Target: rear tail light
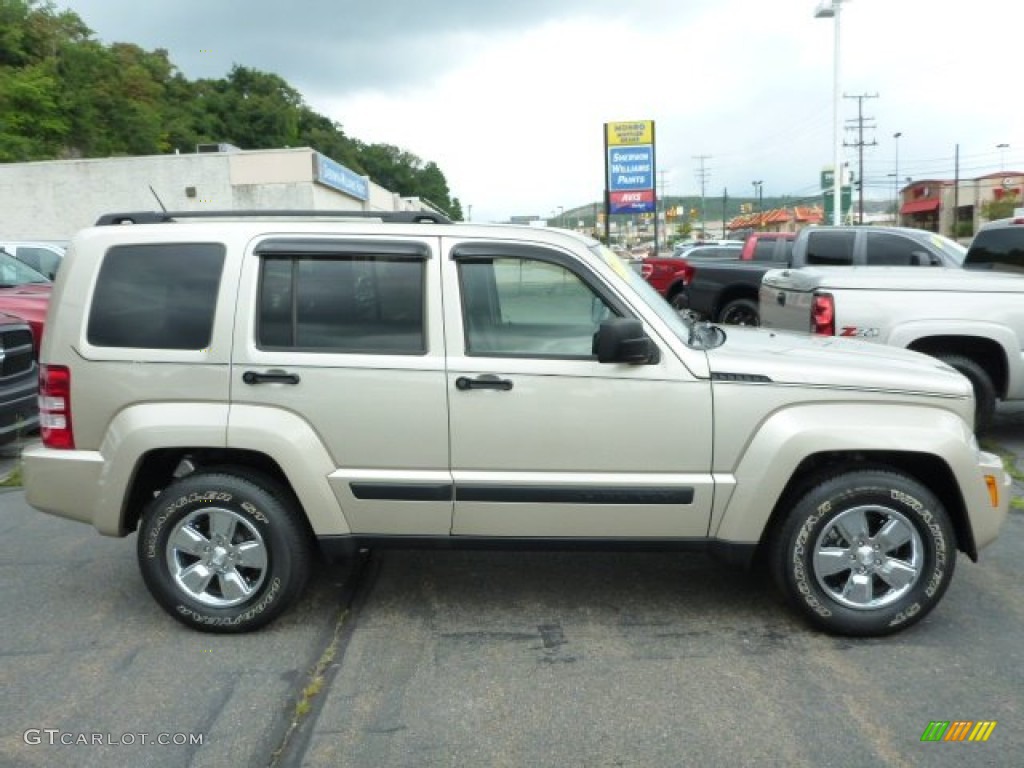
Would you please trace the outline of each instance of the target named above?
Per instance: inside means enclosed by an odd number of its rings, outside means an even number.
[[[835,336],[835,316],[834,297],[829,293],[814,293],[811,316],[811,333],[819,335]]]
[[[688,262],[684,262],[678,266],[677,275],[681,276],[683,285],[688,285],[691,283],[696,272],[696,268]]]
[[[39,408],[40,433],[43,444],[47,447],[57,449],[74,449],[74,440],[72,426],[70,396],[70,370],[65,366],[40,365]]]

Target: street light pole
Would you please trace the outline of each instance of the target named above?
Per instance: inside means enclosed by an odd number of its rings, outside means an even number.
[[[834,18],[834,49],[833,120],[834,157],[833,172],[833,190],[834,200],[833,223],[837,227],[842,223],[841,200],[842,174],[841,160],[842,146],[842,137],[839,118],[840,106],[840,20],[842,0],[832,0],[827,4],[823,1],[815,11],[815,18]]]

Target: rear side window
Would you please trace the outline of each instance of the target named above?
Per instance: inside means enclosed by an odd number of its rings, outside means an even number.
[[[425,258],[388,255],[351,253],[347,254],[297,254],[265,255],[262,260],[257,338],[258,347],[268,349],[295,349],[324,352],[420,355],[426,352],[424,313]]]
[[[218,243],[179,243],[114,246],[106,253],[100,270],[87,324],[87,338],[90,344],[104,347],[197,350],[209,347],[225,255],[225,247]]]
[[[824,265],[851,265],[853,260],[855,233],[847,231],[831,232],[823,231],[809,233],[806,260],[807,264]]]
[[[998,271],[1024,272],[1024,226],[1005,227],[979,231],[971,245],[963,266],[967,268],[992,269]]]
[[[755,245],[752,257],[752,261],[771,261],[775,260],[776,239],[771,239],[759,238],[755,241]]]

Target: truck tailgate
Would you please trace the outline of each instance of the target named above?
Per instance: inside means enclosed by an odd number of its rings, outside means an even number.
[[[811,324],[811,312],[814,293],[820,284],[820,278],[809,270],[789,269],[776,269],[765,274],[759,290],[759,302],[762,327],[805,332],[810,332]]]

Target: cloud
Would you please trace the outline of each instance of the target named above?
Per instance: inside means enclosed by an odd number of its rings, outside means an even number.
[[[148,49],[164,48],[187,77],[223,77],[234,63],[276,73],[300,91],[311,107],[341,123],[349,135],[369,143],[391,143],[439,165],[456,197],[473,208],[474,219],[503,219],[516,214],[541,215],[599,200],[603,190],[602,125],[609,121],[647,119],[656,121],[659,181],[665,194],[699,194],[701,162],[706,195],[752,196],[751,180],[764,180],[764,195],[816,196],[820,169],[833,161],[833,22],[813,18],[817,0],[633,0],[521,0],[517,3],[482,3],[478,0],[365,2],[314,0],[290,4],[261,0],[188,0],[150,5],[140,14],[134,0],[80,0],[69,4],[104,42],[129,41]],[[960,145],[962,176],[993,171],[1002,161],[1024,167],[1024,101],[1016,97],[1015,55],[998,32],[1024,27],[1024,4],[1016,0],[980,0],[967,7],[925,0],[844,0],[841,17],[842,89],[846,95],[879,94],[864,101],[864,174],[869,194],[884,198],[892,193],[896,131],[900,131],[900,176],[952,178],[956,146]],[[841,99],[841,124],[857,117],[855,100]],[[859,152],[845,147],[843,159],[858,166]],[[858,135],[843,130],[844,142],[857,142]]]

